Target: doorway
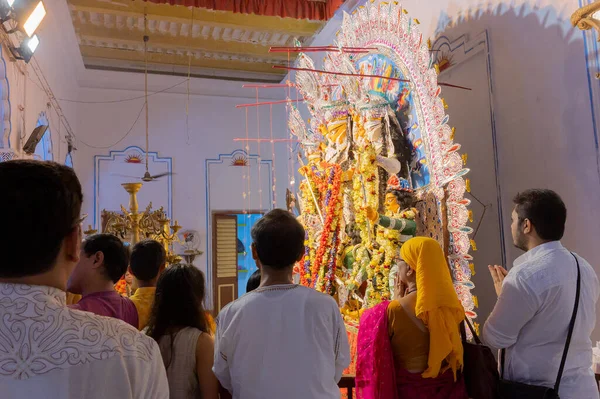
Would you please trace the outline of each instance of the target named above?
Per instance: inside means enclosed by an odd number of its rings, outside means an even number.
[[[223,307],[246,293],[246,284],[249,278],[257,269],[251,253],[251,228],[264,213],[256,211],[245,213],[241,211],[220,211],[213,213],[212,233],[213,259],[212,263],[213,271],[213,301],[215,313],[219,312]]]

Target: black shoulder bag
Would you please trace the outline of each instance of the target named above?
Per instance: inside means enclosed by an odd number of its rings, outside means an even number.
[[[496,359],[490,348],[484,345],[479,338],[468,317],[465,317],[465,322],[460,324],[460,329],[462,338],[464,353],[463,357],[464,361],[463,368],[463,373],[465,384],[469,398],[476,399],[499,399],[498,394],[498,390],[499,374]],[[468,342],[465,327],[466,322],[473,336],[474,342],[472,343]]]
[[[559,399],[558,393],[561,380],[576,319],[580,295],[580,269],[579,262],[576,256],[572,254],[576,260],[577,268],[577,285],[574,309],[570,322],[566,342],[554,388],[550,388],[543,386],[538,386],[509,381],[501,379],[499,385],[501,399]],[[505,354],[504,348],[501,352],[501,378],[504,376]]]

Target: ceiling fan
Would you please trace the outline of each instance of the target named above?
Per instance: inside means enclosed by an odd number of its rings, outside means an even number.
[[[157,180],[162,177],[172,175],[172,172],[167,172],[154,175],[151,175],[149,171],[148,161],[149,149],[149,120],[148,97],[148,73],[147,50],[147,44],[149,40],[147,29],[147,14],[145,11],[144,16],[144,35],[143,39],[144,43],[144,54],[145,70],[144,74],[145,80],[145,112],[146,116],[145,135],[146,140],[145,159],[145,172],[143,177],[112,174],[115,176],[119,176],[138,179],[147,182],[151,182]]]

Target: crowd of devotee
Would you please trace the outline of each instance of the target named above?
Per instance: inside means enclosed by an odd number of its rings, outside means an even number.
[[[341,398],[339,383],[352,358],[344,321],[334,298],[293,282],[293,266],[304,257],[305,229],[290,212],[278,209],[268,212],[252,227],[252,255],[259,270],[248,279],[247,293],[221,310],[214,320],[205,305],[207,282],[201,270],[190,264],[168,265],[163,244],[147,239],[130,248],[119,238],[109,234],[96,234],[83,239],[81,207],[84,200],[81,185],[73,169],[53,162],[19,160],[0,163],[0,208],[5,210],[4,228],[0,229],[0,398],[93,398],[186,399],[196,398],[275,399]],[[499,351],[499,374],[482,362],[473,363],[464,329],[465,312],[455,291],[445,255],[437,241],[423,237],[411,238],[399,248],[395,261],[398,271],[393,298],[365,311],[361,317],[356,356],[355,396],[366,399],[564,398],[569,399],[594,399],[599,397],[592,367],[592,346],[590,336],[595,325],[599,284],[596,274],[585,259],[561,246],[568,211],[557,193],[535,189],[516,195],[512,211],[513,244],[525,252],[507,272],[506,264],[488,267],[499,299],[481,331],[482,345]],[[490,396],[482,396],[472,375],[482,377],[496,373]],[[121,293],[114,286],[129,273],[131,286]]]

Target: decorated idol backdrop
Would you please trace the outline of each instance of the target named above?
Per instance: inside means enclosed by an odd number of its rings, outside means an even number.
[[[435,62],[439,65],[440,72],[439,79],[470,87],[470,92],[444,87],[441,92],[447,103],[450,122],[455,128],[455,139],[460,143],[463,162],[469,169],[470,191],[464,196],[472,201],[469,210],[469,224],[473,229],[472,239],[476,245],[470,253],[473,258],[470,267],[472,274],[471,280],[477,287],[474,298],[481,320],[485,320],[495,304],[495,296],[485,294],[494,291],[492,280],[487,272],[487,264],[505,263],[505,250],[506,240],[511,244],[510,231],[504,232],[501,220],[503,212],[510,208],[510,204],[502,204],[499,180],[500,168],[498,164],[497,132],[495,124],[495,111],[492,100],[492,71],[489,67],[489,41],[487,32],[483,31],[473,36],[463,35],[456,37],[440,36],[433,44]]]
[[[345,14],[334,45],[339,51],[329,52],[323,63],[324,73],[319,72],[309,54],[300,54],[297,62],[296,85],[305,100],[310,119],[303,118],[295,105],[289,105],[289,128],[301,144],[300,219],[307,231],[305,257],[296,268],[300,283],[336,297],[347,321],[356,322],[364,310],[390,297],[395,278],[395,267],[399,247],[410,238],[419,235],[436,239],[445,250],[457,292],[469,316],[476,317],[476,301],[470,292],[473,288],[471,248],[476,244],[468,237],[474,230],[468,225],[471,200],[464,195],[471,188],[460,145],[454,141],[455,136],[438,81],[440,70],[431,55],[431,44],[420,33],[418,20],[412,19],[398,3],[369,3],[352,14]]]

